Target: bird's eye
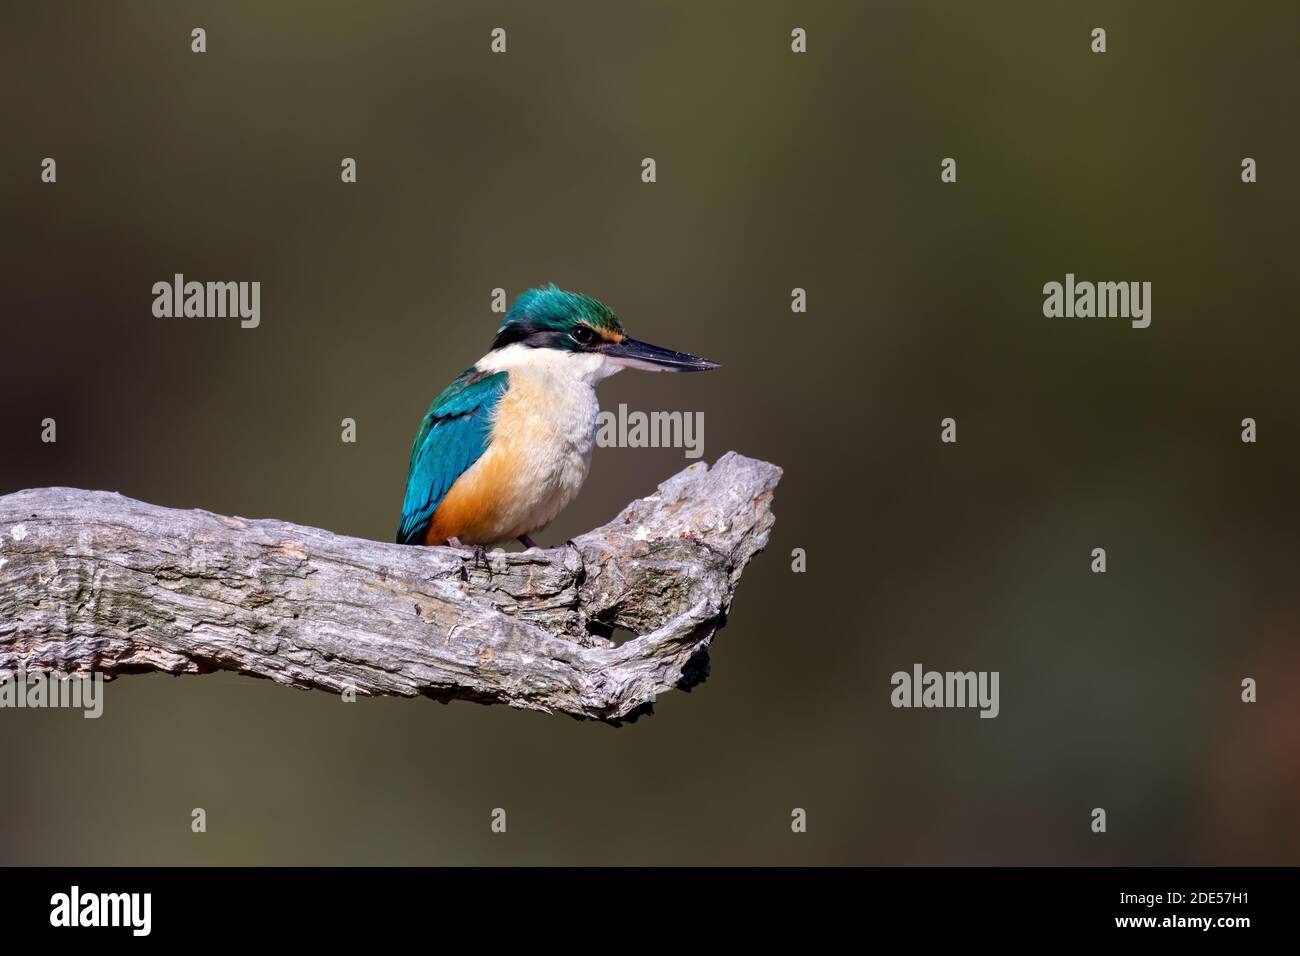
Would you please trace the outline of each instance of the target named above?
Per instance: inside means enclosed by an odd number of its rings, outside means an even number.
[[[596,337],[594,331],[588,327],[580,325],[574,328],[570,334],[575,341],[581,344],[590,344]]]

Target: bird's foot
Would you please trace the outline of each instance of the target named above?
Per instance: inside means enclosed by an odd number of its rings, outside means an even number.
[[[540,546],[526,533],[525,533],[518,536],[517,540],[527,549],[540,548]]]
[[[475,566],[483,565],[490,568],[485,547],[481,544],[469,545],[465,545],[456,537],[450,537],[447,541],[448,545],[462,551],[470,551],[473,556],[473,561]]]

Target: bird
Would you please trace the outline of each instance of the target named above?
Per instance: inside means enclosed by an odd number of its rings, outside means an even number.
[[[694,372],[720,368],[717,362],[629,338],[614,311],[594,297],[561,289],[552,283],[520,293],[499,326],[489,351],[434,398],[414,437],[396,539],[399,544],[482,548],[516,539],[526,548],[538,547],[531,535],[544,529],[575,498],[588,476],[598,421],[597,383],[627,367],[660,372]]]

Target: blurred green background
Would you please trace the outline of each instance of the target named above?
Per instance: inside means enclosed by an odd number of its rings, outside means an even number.
[[[101,721],[70,712],[0,711],[0,863],[587,863],[1295,863],[1300,861],[1300,679],[1296,403],[1297,5],[1193,3],[154,3],[10,4],[1,36],[0,493],[47,484],[109,489],[160,504],[283,519],[390,541],[413,434],[430,398],[491,344],[490,290],[553,282],[604,298],[636,336],[723,361],[711,376],[620,375],[601,386],[603,407],[704,411],[707,461],[733,448],[784,466],[770,548],[747,571],[703,687],[661,697],[654,716],[622,729],[466,703],[339,699],[230,675],[130,677],[110,685]],[[596,525],[687,463],[680,450],[598,449],[584,494],[542,538],[553,543]],[[1001,671],[1001,716],[891,709],[889,674],[912,666]],[[1043,318],[1041,286],[1069,271],[1083,279],[1152,281],[1153,324]],[[153,282],[186,278],[262,281],[262,324],[151,317]],[[489,54],[489,30],[508,29],[508,54]],[[342,157],[358,159],[359,183],[338,182]],[[938,442],[942,417],[958,419],[958,444]],[[1259,421],[1258,445],[1239,442],[1242,417]],[[1243,676],[1259,680],[1259,703],[1239,702]],[[1107,548],[1109,573],[1089,573],[1090,550]],[[958,159],[958,183],[939,183],[940,159]],[[1107,808],[1109,833],[1090,833],[1091,808]],[[1258,159],[1259,183],[1240,183],[1243,156]],[[57,185],[38,182],[44,156],[58,160]],[[508,810],[508,834],[489,832],[492,807]],[[190,833],[192,807],[207,809],[209,833]],[[794,286],[809,290],[806,316],[788,308]],[[793,27],[808,30],[808,54],[789,52]],[[1108,29],[1108,53],[1089,52],[1094,26]],[[43,417],[58,420],[58,444],[40,443]],[[357,444],[339,441],[341,418],[358,420]],[[790,833],[793,807],[808,810],[808,833]],[[208,53],[189,52],[194,26],[207,29]],[[808,573],[790,572],[794,547],[807,548]],[[658,183],[639,181],[645,156],[658,161]]]

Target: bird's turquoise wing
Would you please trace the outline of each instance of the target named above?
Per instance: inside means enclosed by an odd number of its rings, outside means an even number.
[[[490,440],[491,416],[497,403],[508,387],[508,372],[490,373],[471,368],[437,396],[425,416],[413,444],[404,500],[396,537],[397,543],[422,544],[433,514],[453,484],[485,451]]]

